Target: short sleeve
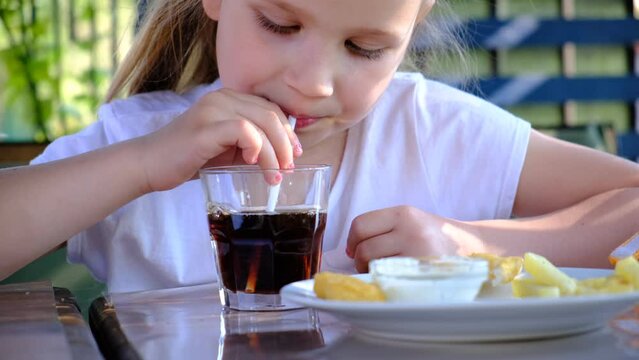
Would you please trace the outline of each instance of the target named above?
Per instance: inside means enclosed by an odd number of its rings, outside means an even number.
[[[430,119],[427,126],[422,126],[424,157],[435,199],[442,214],[464,220],[507,218],[511,216],[521,173],[526,155],[531,128],[529,123],[490,103],[471,95],[435,82],[430,82],[427,92],[422,91],[420,95],[424,101],[418,108],[421,113],[420,118]]]

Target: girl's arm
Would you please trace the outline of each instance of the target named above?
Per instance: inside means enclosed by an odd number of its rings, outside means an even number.
[[[626,188],[606,192],[587,199],[570,207],[543,215],[524,218],[465,222],[438,216],[412,207],[402,206],[369,212],[356,217],[351,225],[346,251],[348,256],[354,259],[358,271],[365,272],[369,261],[376,258],[399,255],[408,256],[448,255],[452,254],[467,255],[477,252],[487,252],[499,255],[510,255],[521,256],[525,252],[535,252],[546,257],[558,266],[588,267],[610,267],[608,256],[613,249],[639,230],[639,188]]]
[[[347,254],[354,259],[358,271],[366,271],[369,259],[397,255],[415,256],[449,254],[469,255],[474,252],[489,252],[500,255],[521,255],[527,251],[539,253],[560,266],[595,267],[609,267],[608,256],[613,249],[639,230],[639,165],[605,153],[557,140],[533,131],[519,185],[514,207],[515,219],[464,222],[445,218],[406,206],[377,210],[358,216],[352,223],[348,239]]]
[[[639,230],[639,188],[624,188],[626,189],[612,190],[592,197],[570,207],[540,216],[508,220],[489,220],[459,224],[451,227],[460,239],[476,237],[481,240],[482,247],[462,249],[463,253],[479,251],[503,254],[520,255],[527,251],[543,254],[554,263],[561,266],[588,267],[610,267],[608,256],[612,250]],[[468,245],[473,243],[466,240],[461,243]]]
[[[531,135],[524,166],[521,174],[514,206],[514,214],[519,217],[534,216],[544,214],[571,206],[591,197],[611,190],[632,187],[639,187],[639,164],[593,149],[558,140],[533,130]]]
[[[639,230],[639,164],[602,152],[558,140],[532,131],[524,167],[522,171],[514,208],[515,215],[522,218],[515,220],[486,221],[476,223],[480,238],[495,251],[508,249],[508,253],[521,253],[525,251],[535,251],[546,255],[556,263],[565,266],[608,266],[607,256],[616,246]]]
[[[201,167],[239,163],[255,164],[268,169],[288,168],[302,152],[299,142],[282,111],[274,104],[260,98],[223,89],[206,95],[187,111],[167,125],[151,134],[70,158],[49,163],[0,171],[0,280],[31,261],[62,243],[75,234],[99,221],[124,204],[146,193],[171,189],[194,177]]]
[[[0,248],[2,248],[0,266],[0,279],[3,279],[19,268],[62,243],[81,230],[94,224],[127,202],[147,192],[147,180],[138,160],[139,141],[128,141],[66,159],[39,165],[0,170]]]

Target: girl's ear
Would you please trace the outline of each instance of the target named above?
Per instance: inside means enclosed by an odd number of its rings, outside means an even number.
[[[219,21],[219,17],[221,4],[222,0],[202,0],[202,5],[203,3],[204,10],[208,17],[212,19],[212,20]]]

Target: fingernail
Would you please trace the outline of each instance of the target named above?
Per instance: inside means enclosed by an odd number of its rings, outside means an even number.
[[[288,169],[290,170],[295,169],[295,165],[294,163],[290,163],[287,168]]]
[[[281,173],[277,173],[274,177],[274,180],[276,184],[280,183],[282,181],[282,177]]]
[[[303,152],[302,146],[299,142],[295,144],[294,149],[294,154],[297,156],[301,155]]]
[[[346,249],[345,247],[345,252],[348,257],[352,257],[352,255],[348,247]]]

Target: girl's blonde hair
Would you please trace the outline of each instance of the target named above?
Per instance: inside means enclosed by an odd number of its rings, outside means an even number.
[[[182,92],[196,85],[213,82],[219,77],[215,52],[217,22],[212,20],[205,14],[201,0],[155,0],[149,3],[154,5],[148,9],[140,30],[130,50],[115,75],[106,97],[107,103],[125,91],[130,95],[159,90],[170,90]],[[459,58],[463,68],[465,63],[465,48],[460,39],[452,12],[445,0],[437,0],[431,11],[416,29],[415,40],[422,44],[413,48],[413,52],[407,56],[403,68],[429,73],[431,64],[453,57]]]
[[[420,23],[415,28],[411,45],[408,50],[401,67],[402,70],[418,71],[449,82],[453,82],[468,88],[473,88],[475,71],[472,67],[466,32],[461,19],[455,13],[447,0],[437,0],[432,9]]]
[[[172,90],[180,92],[198,84],[213,82],[219,76],[215,53],[215,43],[217,23],[209,18],[204,11],[201,0],[156,0],[151,2],[152,6],[148,8],[141,27],[131,48],[115,75],[106,97],[106,101],[111,101],[126,89],[129,95],[158,90]]]

